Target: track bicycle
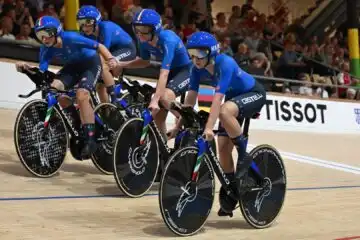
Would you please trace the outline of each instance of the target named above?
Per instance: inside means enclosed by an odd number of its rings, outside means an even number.
[[[152,186],[164,168],[166,161],[176,149],[189,144],[193,145],[195,139],[191,132],[183,129],[177,135],[174,142],[174,147],[170,148],[167,143],[167,139],[163,136],[153,120],[150,110],[147,107],[151,101],[151,97],[155,90],[149,88],[148,92],[144,92],[144,107],[140,117],[134,117],[129,119],[123,124],[119,130],[115,141],[113,155],[114,173],[114,177],[118,186],[126,196],[134,198],[143,196]],[[160,108],[163,108],[160,101],[159,103]],[[216,149],[215,142],[212,143]]]
[[[193,108],[182,106],[174,102],[170,108],[178,112],[185,120],[185,128],[190,129],[197,134],[195,145],[180,148],[171,156],[166,165],[160,182],[159,195],[159,202],[162,218],[168,228],[174,233],[180,236],[187,236],[196,234],[204,225],[211,211],[215,195],[215,174],[219,180],[221,185],[220,195],[228,196],[237,199],[243,216],[253,228],[265,228],[271,225],[277,218],[282,208],[285,199],[286,189],[286,176],[284,163],[278,151],[270,145],[260,145],[251,150],[249,154],[254,159],[246,175],[246,188],[242,189],[241,196],[237,197],[230,184],[211,145],[206,142],[202,136],[208,115],[208,113],[203,111],[196,112]],[[244,118],[244,135],[248,140],[248,135],[250,123],[250,118]],[[220,205],[225,204],[224,199],[220,198]],[[252,118],[256,118],[260,115],[256,113]]]
[[[101,103],[95,107],[95,112],[99,114],[102,118],[104,124],[110,126],[113,131],[113,133],[108,141],[101,141],[97,151],[102,153],[93,156],[100,169],[102,169],[104,173],[109,174],[113,174],[113,160],[112,156],[113,154],[114,140],[116,133],[118,130],[126,120],[132,117],[137,117],[141,116],[141,112],[143,109],[143,104],[144,99],[143,92],[147,92],[147,89],[152,88],[152,87],[146,84],[142,85],[137,81],[128,79],[124,77],[116,83],[114,91],[117,98],[115,103],[108,102],[106,103]]]
[[[83,160],[80,153],[84,144],[79,114],[73,116],[64,112],[58,103],[57,98],[61,95],[65,95],[74,101],[76,94],[76,88],[65,91],[57,90],[49,86],[55,77],[55,74],[49,71],[42,73],[38,68],[34,67],[23,72],[32,80],[36,87],[33,91],[26,95],[18,95],[22,98],[28,98],[38,92],[42,92],[43,99],[37,99],[30,101],[23,106],[17,116],[14,128],[14,141],[16,150],[19,158],[24,167],[32,174],[38,177],[50,177],[56,174],[60,169],[64,161],[68,146],[73,157],[78,160]],[[94,111],[95,117],[95,136],[97,144],[103,147],[98,147],[96,152],[91,156],[91,160],[100,171],[106,174],[112,174],[106,166],[109,166],[103,158],[105,154],[102,150],[107,145],[112,146],[111,143],[116,131],[122,122],[122,115],[117,108],[106,105],[100,107],[94,92],[90,92],[91,99],[93,107],[97,105]]]

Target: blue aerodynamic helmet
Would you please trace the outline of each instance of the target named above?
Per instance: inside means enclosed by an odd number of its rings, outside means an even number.
[[[152,28],[152,33],[156,35],[158,35],[162,29],[162,22],[161,17],[155,10],[149,9],[143,9],[134,15],[132,23],[133,28],[135,28],[137,26],[147,26]]]
[[[196,32],[189,36],[188,41],[187,39],[186,47],[191,57],[194,56],[198,58],[212,58],[216,56],[220,53],[220,47],[218,42],[215,37],[211,34],[206,32],[200,31],[201,32]]]
[[[37,38],[41,41],[43,37],[47,37],[60,36],[63,31],[63,29],[62,25],[58,19],[51,16],[43,16],[37,20],[34,27],[35,33]]]
[[[77,20],[80,26],[84,24],[90,24],[96,26],[101,22],[102,18],[100,11],[94,6],[90,5],[83,5],[79,10],[77,14]]]

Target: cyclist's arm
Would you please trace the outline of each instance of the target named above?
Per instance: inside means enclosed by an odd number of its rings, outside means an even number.
[[[217,119],[218,119],[222,102],[225,95],[225,93],[229,87],[231,80],[231,72],[227,68],[231,66],[225,61],[220,64],[222,65],[217,68],[215,68],[215,72],[219,72],[218,79],[218,85],[215,90],[215,94],[210,108],[210,112],[205,128],[209,129],[213,129]]]
[[[133,68],[145,68],[149,66],[150,66],[150,60],[146,60],[140,57],[136,57],[134,60],[128,61],[121,61],[120,66],[121,64],[121,67],[132,69]]]
[[[103,39],[103,45],[108,49],[110,49],[111,43],[112,33],[113,33],[111,28],[105,26],[103,30],[103,35],[104,33],[103,37],[104,41]]]
[[[159,78],[159,79],[156,86],[156,91],[154,95],[155,100],[159,101],[159,100],[163,95],[165,91],[170,69],[171,64],[174,58],[176,46],[177,45],[173,42],[167,42],[163,44],[162,43],[162,48],[164,56],[162,62]]]
[[[41,72],[44,72],[48,70],[49,64],[52,56],[51,51],[49,48],[46,48],[42,46],[40,49],[40,53],[39,60],[40,58],[39,68]]]
[[[148,50],[141,44],[140,43],[139,50],[139,54],[140,56],[135,58],[134,60],[128,61],[123,61],[119,64],[122,67],[131,69],[132,68],[145,68],[149,66],[150,66],[150,54]]]
[[[105,60],[109,60],[114,57],[112,55],[110,52],[103,44],[99,43],[98,51],[100,54]]]
[[[197,99],[200,82],[200,76],[198,72],[191,70],[189,91],[187,93],[184,103],[184,105],[189,106],[195,106]],[[180,117],[175,127],[176,129],[180,129],[183,124],[181,117]]]
[[[102,44],[98,42],[80,35],[77,35],[73,42],[78,46],[82,48],[85,48],[97,50],[106,61],[110,60],[113,56],[112,55],[106,47]]]

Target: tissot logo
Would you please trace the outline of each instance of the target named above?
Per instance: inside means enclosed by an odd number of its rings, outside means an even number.
[[[266,100],[266,114],[268,120],[273,120],[271,116],[272,116],[271,112],[275,112],[275,117],[277,121],[282,120],[288,122],[288,121],[305,122],[312,123],[319,122],[322,124],[326,124],[325,112],[326,114],[327,106],[324,104],[314,104],[309,102],[305,104],[296,101],[294,102],[289,102],[285,100],[280,101],[276,100]]]

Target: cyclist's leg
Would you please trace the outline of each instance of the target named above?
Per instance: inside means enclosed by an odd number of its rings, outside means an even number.
[[[219,152],[219,158],[221,166],[226,174],[233,174],[234,172],[234,165],[232,156],[232,152],[234,145],[233,143],[227,134],[221,123],[219,123],[218,134],[217,140]]]
[[[95,120],[94,113],[93,109],[91,105],[91,99],[90,94],[94,89],[97,80],[101,72],[101,62],[100,57],[97,55],[89,60],[83,63],[83,67],[86,67],[80,74],[79,86],[76,95],[77,100],[79,105],[83,128],[85,136],[85,145],[82,151],[82,156],[85,158],[91,157],[89,156],[96,151],[95,132]]]
[[[96,85],[96,91],[99,97],[100,102],[103,103],[109,102],[109,96],[107,92],[106,86],[104,85],[103,81],[99,81]]]
[[[234,164],[232,155],[232,151],[234,147],[233,143],[227,134],[225,129],[220,122],[218,129],[218,135],[217,139],[219,154],[219,158],[221,166],[223,169],[226,176],[231,183],[231,187],[236,191],[236,184],[234,180]],[[236,206],[237,200],[230,197],[222,193],[224,192],[220,190],[219,195],[222,200],[221,203],[221,207],[218,212],[218,216],[226,216],[230,214]]]
[[[51,86],[59,90],[63,90],[68,89],[74,86],[75,85],[76,71],[74,71],[72,66],[70,65],[65,65],[56,75],[56,79],[52,82]],[[70,99],[67,95],[63,95],[58,97],[59,105],[63,108],[64,112],[68,114],[73,117],[77,116],[77,112],[75,107],[73,104],[72,99]]]
[[[98,91],[99,97],[103,103],[103,101],[109,102],[108,101],[108,96],[105,96],[105,91],[106,89],[106,93],[110,95],[110,101],[113,102],[116,100],[114,92],[114,88],[115,82],[112,74],[109,67],[106,63],[106,60],[101,56],[100,55],[102,67],[102,71],[101,76],[102,76],[103,84],[99,83],[97,91]]]
[[[169,78],[163,97],[159,99],[166,109],[161,108],[154,118],[156,124],[163,135],[166,140],[166,131],[167,133],[166,124],[166,119],[168,112],[170,102],[175,100],[180,95],[188,90],[190,73],[191,66],[185,66],[170,71]]]
[[[246,139],[242,134],[242,130],[239,121],[240,118],[251,118],[255,113],[260,111],[266,102],[266,92],[260,84],[256,83],[256,84],[252,91],[247,93],[242,94],[231,99],[223,104],[220,111],[220,120],[226,131],[236,147],[238,152],[238,158],[236,172],[236,178],[241,181],[248,167],[251,162],[251,158],[247,155],[246,150]]]

